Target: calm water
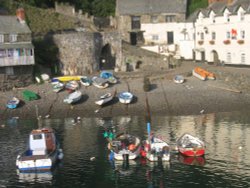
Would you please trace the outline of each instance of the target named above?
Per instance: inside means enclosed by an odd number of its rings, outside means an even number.
[[[51,173],[33,173],[19,174],[16,169],[15,165],[15,161],[17,154],[25,149],[29,132],[33,129],[38,127],[37,121],[31,120],[19,120],[11,119],[0,123],[0,187],[67,187],[114,188],[112,187],[122,188],[183,187],[250,187],[250,145],[250,117],[248,114],[234,113],[224,113],[219,114],[211,114],[196,116],[161,116],[152,118],[152,131],[170,144],[174,144],[176,139],[185,132],[188,132],[198,136],[207,143],[207,148],[205,158],[185,158],[173,153],[171,157],[171,161],[167,163],[151,163],[141,159],[131,162],[127,165],[121,162],[111,163],[108,159],[108,152],[105,141],[102,135],[104,129],[111,128],[119,132],[126,130],[130,133],[137,135],[144,139],[147,135],[144,117],[121,117],[100,119],[94,118],[82,118],[80,123],[74,125],[71,119],[48,119],[42,120],[43,126],[49,126],[55,129],[64,152],[64,157],[63,161],[59,163]],[[92,157],[97,157],[94,161],[89,160]]]

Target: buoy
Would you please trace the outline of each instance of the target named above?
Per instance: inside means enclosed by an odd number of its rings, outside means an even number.
[[[94,161],[96,158],[95,157],[91,157],[90,160],[90,161]]]

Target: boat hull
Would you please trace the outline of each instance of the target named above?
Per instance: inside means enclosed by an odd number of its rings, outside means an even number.
[[[180,147],[179,150],[180,153],[184,155],[189,157],[202,156],[205,154],[205,149],[201,148],[203,149],[186,148],[184,148]]]

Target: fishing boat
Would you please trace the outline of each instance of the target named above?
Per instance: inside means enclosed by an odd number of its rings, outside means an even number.
[[[51,82],[52,80],[52,82],[55,81],[67,82],[72,81],[79,81],[82,76],[59,76],[61,77],[56,77],[52,78]]]
[[[92,82],[95,87],[102,89],[107,88],[109,85],[107,80],[99,77],[94,76],[92,79]]]
[[[174,80],[173,78],[174,82],[179,84],[184,83],[185,80],[183,76],[181,75],[176,75],[175,77],[174,75]]]
[[[204,69],[199,67],[195,67],[192,72],[193,72],[193,76],[194,76],[204,81],[204,80],[208,79],[213,80],[215,80],[215,75],[211,72],[207,71]]]
[[[64,100],[65,103],[72,104],[78,102],[81,98],[82,97],[82,93],[79,91],[74,91],[74,92],[69,94]]]
[[[117,83],[117,79],[115,77],[112,72],[106,71],[102,71],[100,74],[100,78],[106,79],[109,83],[113,84]]]
[[[53,91],[57,93],[62,90],[64,89],[64,84],[62,82],[58,82],[54,84],[53,85]]]
[[[108,143],[108,148],[112,153],[113,151],[113,156],[115,160],[131,160],[135,159],[139,156],[141,147],[141,140],[136,136],[129,134],[123,133],[119,135],[115,137],[116,138]]]
[[[55,164],[57,160],[62,159],[63,155],[62,151],[59,147],[54,131],[50,128],[40,128],[42,129],[38,129],[32,130],[30,134],[29,133],[29,138],[28,149],[24,152],[18,155],[16,160],[16,164],[17,168],[21,171],[40,170],[50,170]]]
[[[14,97],[12,99],[8,100],[7,105],[6,103],[7,108],[12,109],[13,109],[17,108],[20,102],[20,100],[18,98]]]
[[[124,104],[128,104],[132,102],[133,98],[133,94],[129,92],[121,92],[118,96],[120,102]]]
[[[177,145],[178,151],[182,154],[186,156],[203,156],[205,153],[205,146],[204,142],[200,140],[200,139],[189,134],[185,133],[177,140]]]
[[[89,77],[85,76],[82,76],[80,79],[80,83],[84,86],[90,86],[92,82],[92,81]]]
[[[144,148],[142,152],[141,153],[142,156],[147,158],[149,161],[153,161],[152,162],[161,160],[162,161],[169,161],[170,159],[170,148],[168,144],[159,138],[155,137],[150,138],[152,139],[148,139],[143,142],[143,148]]]
[[[97,101],[94,102],[98,105],[103,105],[107,103],[112,100],[114,96],[110,93],[106,93],[106,94],[100,96]]]
[[[71,92],[74,91],[79,88],[79,85],[77,81],[70,81],[65,84],[65,89]]]

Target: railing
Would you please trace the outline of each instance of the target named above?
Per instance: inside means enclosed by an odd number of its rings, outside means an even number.
[[[35,64],[34,57],[35,56],[21,56],[17,57],[10,57],[0,58],[0,67],[11,66],[26,65],[31,65]]]

